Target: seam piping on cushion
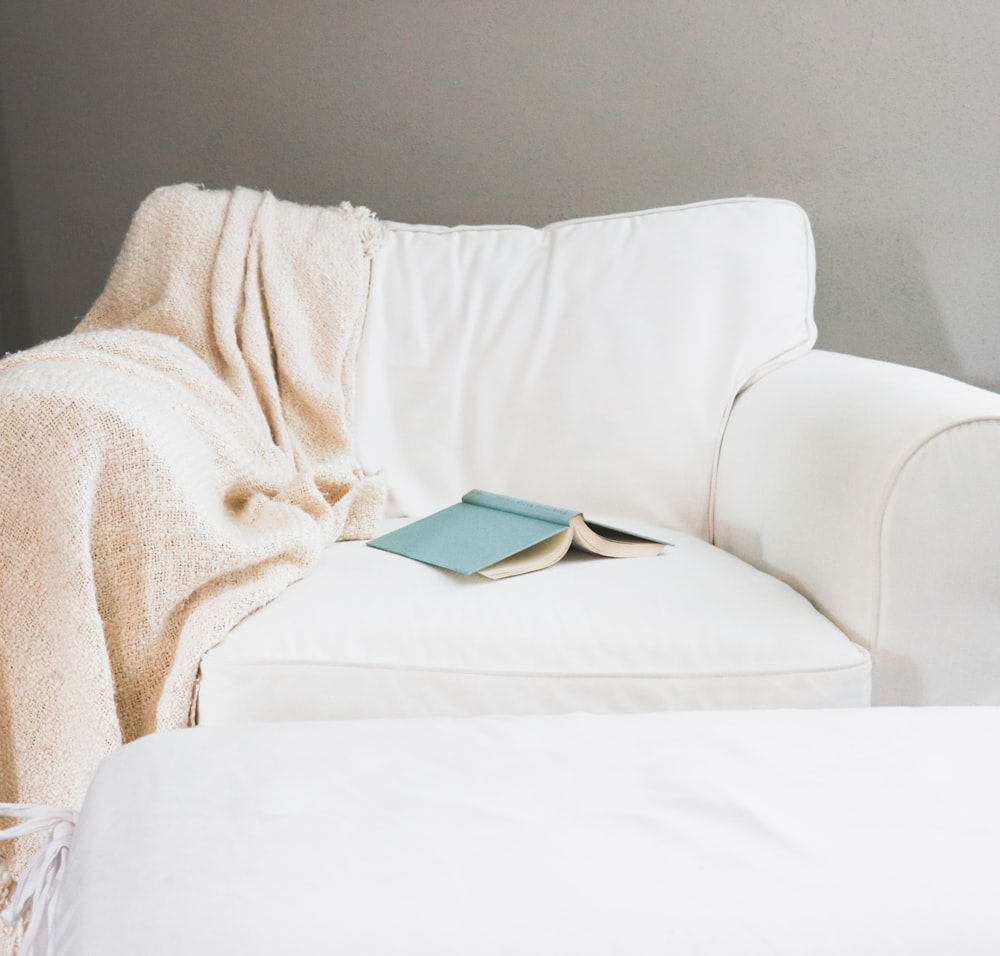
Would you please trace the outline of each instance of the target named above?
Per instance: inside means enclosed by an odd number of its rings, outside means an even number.
[[[731,204],[746,203],[766,203],[793,206],[805,216],[804,210],[792,200],[770,197],[745,196],[747,197],[729,197],[683,204],[599,215],[578,217],[550,222],[537,227],[512,223],[457,224],[452,226],[437,226],[430,224],[408,224],[383,219],[383,224],[392,230],[432,233],[455,231],[501,230],[499,229],[543,231],[550,227],[571,225],[630,218],[637,218],[664,213]]]
[[[774,670],[742,674],[724,673],[686,674],[653,673],[649,674],[603,672],[579,673],[498,671],[366,662],[285,660],[271,661],[235,661],[226,663],[223,668],[255,668],[265,665],[271,667],[314,667],[352,669],[364,669],[450,676],[461,676],[510,679],[607,680],[654,680],[659,681],[682,680],[751,680],[781,676],[795,676],[808,677],[818,674],[850,673],[871,668],[871,659],[868,650],[854,643],[862,659],[849,663],[805,670]]]

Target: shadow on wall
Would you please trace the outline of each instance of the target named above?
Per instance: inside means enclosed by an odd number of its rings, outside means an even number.
[[[817,282],[816,317],[819,330],[818,348],[862,355],[858,343],[865,343],[864,356],[925,368],[968,381],[970,376],[948,331],[948,316],[942,311],[940,291],[933,282],[934,266],[912,237],[912,224],[879,222],[861,218],[826,222],[818,214],[813,221],[817,250]]]
[[[17,228],[5,125],[2,110],[2,96],[0,96],[0,355],[28,347],[32,342]]]

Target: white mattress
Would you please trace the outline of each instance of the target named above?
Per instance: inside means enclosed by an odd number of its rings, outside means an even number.
[[[203,661],[197,721],[203,726],[240,721],[588,712],[634,712],[704,708],[867,706],[871,687],[870,658],[792,588],[693,536],[644,526],[640,529],[677,543],[655,558],[603,559],[572,552],[553,568],[501,581],[458,575],[351,541],[329,547],[309,575],[236,627]]]
[[[999,953],[1000,770],[995,757],[1000,708],[754,712],[362,721],[199,728],[145,738],[110,757],[99,769],[74,834],[56,916],[56,956],[164,956],[349,953],[353,956],[579,956],[695,954],[792,956],[989,955]]]

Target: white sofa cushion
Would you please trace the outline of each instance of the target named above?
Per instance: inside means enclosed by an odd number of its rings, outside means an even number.
[[[722,432],[735,394],[764,370],[810,348],[817,336],[813,320],[814,250],[807,216],[791,202],[751,197],[557,223],[540,229],[518,226],[437,227],[390,224],[390,240],[374,259],[370,300],[359,360],[356,423],[358,453],[366,470],[385,469],[393,515],[421,515],[452,503],[473,486],[565,507],[635,518],[708,538],[713,471]]]
[[[542,571],[497,582],[448,572],[354,542],[341,542],[328,549],[313,572],[236,627],[203,661],[198,713],[199,724],[251,721],[508,713],[629,712],[707,708],[865,706],[870,698],[870,658],[865,650],[853,644],[793,589],[696,537],[670,532],[677,545],[655,558],[603,559],[572,552],[560,563]]]
[[[914,708],[855,711],[715,713],[345,722],[186,730],[146,737],[112,754],[97,772],[74,835],[58,900],[53,956],[175,956],[179,954],[463,956],[803,956],[986,956],[1000,952],[996,865],[1000,850],[1000,769],[990,757],[1000,730],[997,708]]]

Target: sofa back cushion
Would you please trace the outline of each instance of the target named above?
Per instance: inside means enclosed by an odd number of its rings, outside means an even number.
[[[355,419],[358,454],[365,470],[383,470],[390,490],[390,515],[419,515],[444,507],[474,486],[596,514],[649,522],[707,537],[717,451],[733,400],[741,388],[773,366],[809,349],[813,343],[814,250],[808,219],[798,205],[751,197],[555,223],[540,229],[518,226],[443,227],[389,223],[390,239],[375,258],[368,312],[359,357]]]

